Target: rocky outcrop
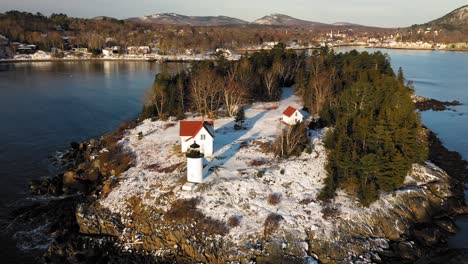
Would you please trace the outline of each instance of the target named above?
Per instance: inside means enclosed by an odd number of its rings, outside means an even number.
[[[382,209],[356,219],[349,219],[339,221],[335,240],[321,240],[319,235],[311,234],[310,239],[311,251],[317,254],[322,262],[365,260],[369,262],[373,262],[397,260],[410,263],[418,259],[441,242],[445,240],[447,236],[457,231],[453,220],[454,212],[453,208],[466,208],[459,194],[452,191],[452,180],[446,173],[435,167],[426,167],[427,172],[421,171],[421,175],[428,173],[436,178],[436,180],[414,186],[408,186],[382,198],[383,200],[377,202]]]
[[[421,111],[433,110],[434,111],[440,111],[451,110],[447,107],[452,106],[458,106],[462,104],[458,101],[456,100],[450,101],[441,101],[433,99],[427,98],[421,96],[413,95],[413,100],[417,109]]]
[[[49,194],[54,196],[75,194],[94,195],[101,197],[110,192],[112,186],[116,184],[118,176],[134,165],[134,157],[126,151],[118,143],[126,129],[134,128],[137,124],[134,120],[121,125],[116,131],[105,135],[98,139],[92,139],[88,141],[80,143],[72,142],[69,150],[59,157],[52,160],[62,171],[57,176],[43,179],[35,180],[30,183],[30,191],[32,194],[39,195]]]
[[[301,243],[307,243],[308,255],[317,257],[322,263],[371,263],[398,261],[402,263],[411,263],[425,255],[430,250],[436,249],[445,238],[457,230],[452,217],[454,213],[453,208],[465,208],[459,194],[452,192],[452,179],[443,171],[429,164],[413,172],[413,177],[419,184],[411,184],[391,194],[386,194],[374,207],[379,209],[364,212],[373,212],[354,219],[344,219],[337,217],[334,221],[334,229],[309,232],[307,241],[298,240],[297,236],[284,234],[280,230],[270,236],[259,235],[251,240],[234,245],[227,235],[224,224],[205,218],[196,211],[196,204],[185,204],[174,213],[173,209],[165,212],[146,206],[138,198],[128,202],[129,215],[116,215],[101,207],[97,203],[81,206],[77,212],[76,217],[82,234],[111,236],[117,238],[116,243],[120,247],[142,252],[158,252],[158,256],[170,258],[176,256],[181,261],[211,263],[223,263],[227,261],[239,261],[247,263],[252,260],[267,263],[273,259],[275,263],[304,263],[307,259],[302,250]],[[334,233],[331,236],[325,233]]]
[[[225,223],[204,216],[197,208],[198,200],[174,200],[169,208],[149,206],[139,197],[130,198],[119,213],[109,211],[100,202],[118,181],[120,173],[129,168],[130,163],[117,152],[104,151],[101,144],[99,150],[100,157],[90,158],[96,152],[90,151],[91,155],[71,154],[77,161],[75,170],[71,166],[59,182],[64,186],[71,186],[77,182],[85,182],[95,178],[98,183],[86,191],[77,191],[87,196],[87,200],[81,200],[74,211],[74,220],[64,225],[44,258],[45,262],[87,262],[99,259],[114,263],[135,262],[184,263],[225,263],[231,261],[246,263],[314,263],[316,259],[323,263],[411,263],[427,255],[429,251],[435,252],[449,235],[457,231],[453,218],[458,213],[468,212],[463,201],[463,191],[458,180],[449,176],[442,170],[430,163],[423,166],[415,166],[410,178],[405,187],[387,194],[369,208],[360,208],[362,214],[335,213],[330,216],[331,225],[315,229],[306,226],[307,238],[277,226],[264,233],[264,229],[240,241],[235,241],[229,234],[230,227]],[[89,144],[73,144],[73,148],[80,151],[94,149]],[[107,142],[106,149],[114,149]],[[170,192],[163,198],[171,199]]]

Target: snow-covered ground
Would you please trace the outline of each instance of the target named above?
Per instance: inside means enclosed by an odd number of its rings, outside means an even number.
[[[305,241],[307,237],[306,231],[312,231],[316,236],[333,237],[333,233],[337,228],[337,221],[323,216],[323,206],[316,198],[322,188],[325,176],[326,151],[323,145],[323,139],[327,129],[314,131],[310,134],[313,150],[311,154],[303,153],[299,156],[284,160],[276,160],[272,154],[261,149],[262,143],[273,141],[280,129],[282,113],[287,106],[302,108],[302,101],[293,94],[293,89],[284,87],[281,102],[265,103],[256,103],[246,108],[246,130],[234,130],[234,122],[232,118],[215,119],[215,153],[210,165],[210,172],[204,183],[192,192],[181,191],[181,186],[186,182],[185,157],[178,152],[177,148],[180,144],[179,131],[179,122],[146,121],[128,133],[121,142],[136,155],[136,166],[125,172],[120,183],[100,204],[116,213],[127,214],[126,201],[131,197],[141,197],[146,205],[165,210],[169,209],[172,201],[179,199],[200,198],[198,209],[209,217],[225,222],[233,215],[241,219],[239,226],[230,229],[229,235],[233,242],[240,242],[253,237],[263,230],[265,220],[270,213],[282,215],[281,229],[297,236],[296,239]],[[369,217],[372,213],[389,207],[393,198],[391,194],[383,195],[382,199],[367,208],[360,207],[356,200],[340,190],[332,206],[340,212],[336,217],[353,221],[362,218]],[[277,204],[269,204],[268,199],[271,194],[281,195],[281,201]],[[429,175],[424,166],[419,166],[422,172]],[[418,179],[408,178],[408,181],[420,183]],[[139,132],[143,133],[143,138],[138,138]],[[408,189],[400,192],[412,191]]]
[[[281,102],[256,103],[246,108],[246,130],[234,130],[234,120],[231,118],[215,119],[215,148],[214,159],[210,162],[211,169],[204,183],[195,192],[185,192],[180,190],[185,180],[185,157],[179,154],[176,148],[179,144],[179,122],[146,121],[132,131],[123,139],[123,143],[136,155],[137,165],[123,175],[124,179],[117,188],[112,191],[106,199],[102,200],[102,204],[115,212],[121,212],[125,206],[126,198],[137,196],[144,198],[144,204],[166,209],[169,201],[161,201],[160,196],[165,193],[173,192],[174,196],[170,200],[202,197],[199,209],[207,216],[226,222],[231,215],[241,218],[240,226],[230,230],[233,236],[252,235],[261,230],[266,217],[272,212],[284,216],[283,226],[296,230],[306,222],[315,223],[321,220],[321,206],[314,199],[323,186],[322,182],[325,176],[324,165],[326,158],[324,148],[321,142],[325,130],[311,134],[314,151],[310,154],[303,153],[300,157],[277,161],[271,153],[264,153],[258,142],[272,142],[280,130],[282,112],[289,106],[302,108],[302,101],[293,94],[293,88],[284,88]],[[268,204],[268,196],[275,193],[281,194],[281,202],[276,205]],[[158,172],[177,164],[181,165],[173,173]],[[257,166],[250,164],[255,160],[265,164]],[[143,132],[143,139],[138,139],[138,132]],[[259,171],[265,172],[260,177]]]

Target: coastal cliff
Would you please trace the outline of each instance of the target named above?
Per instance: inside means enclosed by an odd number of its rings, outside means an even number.
[[[147,121],[127,131],[119,142],[124,152],[135,157],[134,166],[118,175],[114,176],[112,189],[105,193],[101,192],[84,202],[78,203],[75,213],[77,233],[72,235],[67,234],[67,243],[54,242],[45,259],[52,262],[62,259],[81,260],[99,256],[117,262],[133,260],[166,263],[220,263],[233,262],[248,263],[252,261],[259,263],[363,263],[413,262],[431,251],[436,251],[449,235],[456,232],[453,216],[468,212],[463,201],[463,192],[458,181],[430,162],[414,165],[406,180],[404,188],[385,194],[368,208],[362,207],[350,197],[340,192],[334,200],[326,204],[315,201],[314,189],[320,186],[321,179],[309,182],[302,182],[303,187],[294,186],[294,176],[305,171],[316,172],[313,168],[323,164],[326,154],[322,144],[323,133],[318,132],[311,135],[313,146],[312,154],[303,153],[300,157],[288,160],[286,170],[282,162],[267,161],[260,179],[255,172],[260,168],[244,169],[245,179],[251,187],[261,183],[255,191],[241,192],[245,188],[223,177],[223,166],[229,167],[229,163],[224,163],[210,181],[191,194],[180,191],[185,172],[181,157],[169,150],[169,158],[159,144],[167,144],[154,135],[163,136],[165,132],[175,129],[171,122],[151,122]],[[143,170],[149,166],[143,154],[151,157],[157,153],[172,166],[166,167],[152,166],[153,172]],[[257,144],[247,140],[240,143],[245,153],[251,153],[243,158],[263,156]],[[260,192],[266,186],[272,186],[276,193],[282,192],[282,200],[274,206],[268,202],[270,190]],[[312,165],[299,171],[305,159],[310,159]],[[141,189],[147,183],[151,188]]]
[[[142,200],[130,199],[127,213],[123,215],[113,214],[96,203],[89,205],[83,204],[77,210],[76,217],[81,234],[117,237],[116,242],[121,249],[152,255],[164,259],[176,258],[180,261],[211,263],[224,263],[230,261],[239,261],[246,264],[253,259],[260,263],[281,259],[285,264],[293,260],[303,264],[309,255],[323,263],[344,262],[386,262],[393,259],[412,262],[424,255],[426,251],[457,230],[451,217],[453,212],[450,208],[464,209],[457,194],[451,191],[450,176],[428,162],[427,166],[415,166],[412,173],[413,182],[409,182],[407,187],[385,196],[369,208],[360,208],[360,213],[346,217],[337,211],[333,212],[335,204],[330,205],[331,215],[327,216],[332,224],[329,228],[308,232],[305,238],[298,237],[290,230],[283,230],[280,226],[275,230],[265,229],[234,245],[227,235],[229,232],[227,224],[215,221],[202,215],[196,207],[197,203],[192,201],[179,204],[167,211],[159,211],[155,208],[144,206]],[[313,228],[306,223],[305,229]],[[324,215],[324,211],[315,213]]]

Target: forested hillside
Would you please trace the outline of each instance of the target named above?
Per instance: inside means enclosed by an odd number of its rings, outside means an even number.
[[[329,151],[327,168],[328,176],[325,187],[322,191],[321,198],[326,200],[333,197],[338,188],[357,196],[363,205],[367,205],[376,200],[381,192],[391,191],[401,186],[412,164],[424,161],[427,157],[427,145],[419,117],[411,98],[411,89],[405,85],[403,73],[400,69],[397,77],[394,73],[388,58],[379,52],[372,54],[353,51],[345,54],[336,54],[325,50],[310,57],[306,73],[297,74],[303,78],[299,83],[298,91],[303,97],[306,106],[320,114],[321,122],[333,127],[326,140],[326,146]]]

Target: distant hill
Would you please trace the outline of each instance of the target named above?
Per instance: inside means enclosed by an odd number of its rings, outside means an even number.
[[[442,17],[424,24],[422,25],[424,26],[437,28],[441,28],[449,30],[461,30],[468,31],[468,5],[459,8],[453,11]]]
[[[215,26],[238,25],[244,25],[248,24],[248,22],[235,18],[224,16],[188,16],[172,13],[164,13],[160,14],[156,14],[147,16],[140,17],[136,17],[127,19],[129,21],[150,23],[161,24],[186,25],[197,26]]]
[[[328,25],[323,23],[322,23],[303,20],[295,18],[292,17],[287,15],[281,14],[273,14],[271,15],[265,16],[252,22],[252,24],[260,25],[281,26],[319,26]]]
[[[321,27],[325,26],[330,27],[338,26],[361,27],[361,25],[345,22],[338,22],[333,24],[329,24],[298,19],[284,14],[271,14],[258,19],[252,22],[248,22],[240,19],[226,16],[189,16],[172,13],[161,13],[146,16],[136,17],[125,19],[128,21],[144,23],[164,24],[173,25],[209,26],[222,26],[235,25],[239,26],[252,25],[277,26]],[[96,19],[102,19],[106,17],[97,17]]]

